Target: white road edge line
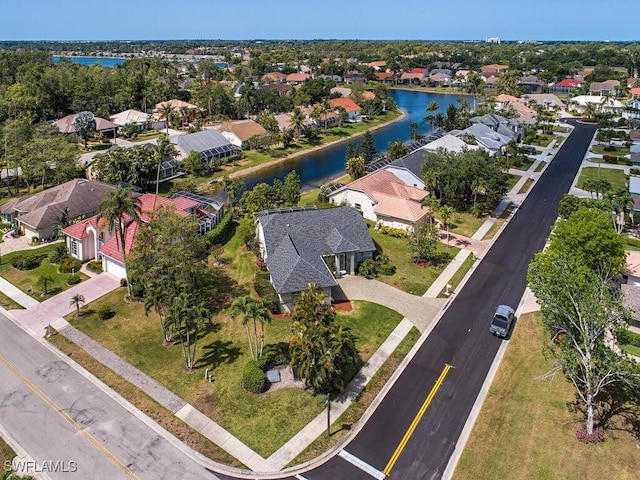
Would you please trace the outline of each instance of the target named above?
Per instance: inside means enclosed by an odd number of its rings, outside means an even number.
[[[296,479],[301,480],[307,480],[307,479],[299,474],[296,474],[295,477]]]
[[[365,472],[378,480],[384,480],[386,477],[386,475],[372,466],[343,449],[339,452],[339,456],[348,462],[359,468]]]

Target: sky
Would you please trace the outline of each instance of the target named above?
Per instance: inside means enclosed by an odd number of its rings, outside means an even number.
[[[620,41],[640,41],[640,30],[634,25],[639,0],[402,0],[398,1],[382,0],[230,0],[125,0],[0,0],[0,40],[166,40],[179,39],[248,40],[271,39],[448,40],[483,40],[488,37],[499,37],[503,40]]]

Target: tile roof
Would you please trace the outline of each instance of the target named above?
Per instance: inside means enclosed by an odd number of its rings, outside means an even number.
[[[286,82],[303,82],[312,77],[311,76],[311,75],[304,73],[292,73],[286,76]]]
[[[555,86],[560,87],[577,87],[581,86],[583,82],[581,80],[570,78],[566,78],[556,83]]]
[[[267,266],[275,289],[279,294],[302,291],[310,283],[319,283],[321,287],[333,287],[337,283],[322,257],[328,254],[374,251],[375,247],[363,218],[356,210],[350,207],[336,207],[338,208],[267,212],[257,214],[258,221],[262,228],[265,245]]]
[[[184,108],[191,110],[203,110],[196,105],[192,104],[188,102],[177,99],[172,99],[167,101],[158,103],[155,106],[153,110],[154,113],[158,113],[164,109],[164,104],[169,104],[171,111],[178,111]]]
[[[394,75],[390,72],[374,72],[374,74],[377,78],[379,80],[385,80],[392,77]]]
[[[63,229],[63,233],[68,236],[70,236],[77,239],[81,239],[87,236],[87,227],[92,225],[95,229],[97,225],[95,216],[82,220],[78,222]]]
[[[146,113],[133,109],[129,109],[110,116],[110,120],[116,125],[123,126],[129,123],[144,124],[148,122],[150,115]]]
[[[445,135],[421,147],[421,150],[432,152],[436,151],[441,148],[447,151],[455,152],[459,153],[465,151],[481,148],[477,145],[471,145],[466,143],[460,138],[450,134],[445,134]]]
[[[341,97],[342,98],[330,99],[330,104],[334,107],[343,107],[347,113],[352,112],[356,112],[361,110],[361,107],[354,102],[354,101],[349,98]]]

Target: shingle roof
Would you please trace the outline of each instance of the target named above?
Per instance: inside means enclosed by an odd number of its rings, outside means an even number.
[[[405,156],[395,160],[389,164],[392,166],[394,166],[406,168],[419,178],[422,178],[422,166],[425,161],[427,153],[424,149],[417,149]]]
[[[223,122],[220,128],[221,131],[226,131],[234,133],[241,141],[245,141],[255,136],[267,134],[267,132],[262,125],[252,120],[239,120],[241,121],[227,122]]]
[[[14,200],[0,207],[1,213],[14,213],[19,221],[33,228],[38,229],[53,225],[66,207],[69,213],[69,217],[73,218],[95,212],[103,199],[104,193],[109,190],[115,190],[114,186],[101,182],[83,179],[75,179],[60,185],[56,186],[34,195]]]
[[[374,251],[375,247],[363,218],[356,210],[350,207],[338,207],[328,209],[270,212],[262,212],[256,215],[263,230],[267,265],[276,291],[281,294],[301,291],[310,283],[319,283],[322,288],[338,285],[322,258],[323,255],[350,252]]]
[[[68,134],[75,133],[75,128],[74,123],[78,115],[79,114],[72,114],[64,117],[53,122],[59,129],[61,133]],[[98,117],[94,117],[96,124],[96,131],[104,131],[116,129],[118,128],[118,125],[108,120]]]
[[[509,142],[510,138],[509,138],[494,131],[489,127],[482,123],[477,123],[458,133],[458,137],[465,134],[470,134],[474,136],[478,142],[482,144],[490,150],[497,152]]]

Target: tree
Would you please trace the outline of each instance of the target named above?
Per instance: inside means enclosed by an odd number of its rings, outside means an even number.
[[[298,141],[300,141],[300,138],[305,126],[305,116],[303,112],[296,106],[292,112],[290,119],[291,128],[295,130],[297,134]]]
[[[177,155],[177,150],[173,144],[169,141],[168,137],[164,136],[159,138],[157,144],[153,147],[154,156],[157,163],[156,188],[156,196],[159,192],[160,177],[160,173],[163,161],[167,157],[171,158]]]
[[[467,75],[466,84],[466,92],[473,96],[473,110],[476,110],[477,97],[482,95],[484,91],[486,84],[478,72],[472,72]]]
[[[227,200],[229,204],[233,207],[236,202],[238,194],[244,187],[244,182],[237,180],[232,180],[229,176],[225,175],[222,179],[221,183],[223,189],[227,195]]]
[[[76,318],[80,316],[80,304],[85,303],[85,298],[83,295],[79,294],[75,294],[75,295],[71,297],[69,304],[71,306],[75,306],[76,310]]]
[[[167,102],[161,105],[158,110],[158,114],[160,119],[165,119],[166,129],[165,135],[168,137],[170,133],[168,132],[169,126],[172,110],[171,103]]]
[[[369,130],[366,130],[363,135],[363,139],[360,146],[360,151],[366,164],[370,163],[374,158],[377,152],[376,149],[375,142],[371,133]]]
[[[450,222],[453,217],[455,211],[451,206],[445,205],[440,208],[439,215],[440,213],[440,218],[446,230],[447,236],[447,245],[449,245],[450,234],[449,231],[450,226]]]
[[[403,157],[409,153],[408,149],[400,139],[394,141],[387,144],[387,150],[386,155],[391,159],[397,159]]]
[[[187,156],[183,159],[183,165],[186,171],[193,174],[197,176],[201,175],[205,175],[209,170],[209,166],[201,153],[195,150],[191,150]]]
[[[172,302],[168,310],[167,321],[179,335],[185,364],[184,370],[188,372],[193,372],[196,368],[197,340],[203,321],[210,319],[211,314],[203,302],[197,300],[192,293],[181,292],[177,297],[173,298]]]
[[[79,112],[74,122],[74,128],[76,133],[79,137],[83,139],[84,143],[84,148],[87,149],[87,142],[90,137],[95,133],[96,129],[96,122],[93,113],[87,111]]]
[[[291,331],[294,335],[290,343],[291,365],[297,367],[301,376],[305,378],[306,385],[318,392],[327,393],[343,390],[346,384],[355,373],[358,354],[355,344],[355,338],[348,329],[341,326],[336,320],[335,315],[326,299],[326,295],[321,292],[318,284],[310,284],[300,295],[296,302],[292,315]]]
[[[624,244],[621,236],[617,234],[612,225],[609,213],[596,208],[580,207],[565,220],[557,222],[553,230],[552,240],[548,250],[560,252],[574,252],[585,266],[594,271],[607,271],[614,275],[621,272],[624,266],[625,258]]]
[[[177,289],[175,285],[170,285],[165,282],[164,285],[154,284],[145,289],[145,301],[144,305],[145,315],[148,315],[152,307],[154,309],[158,317],[163,335],[163,345],[173,345],[175,332],[173,323],[167,321],[167,317],[169,313],[169,307],[174,294]]]
[[[529,284],[541,305],[545,327],[552,337],[547,349],[557,363],[556,369],[563,372],[574,386],[578,397],[586,408],[586,431],[590,436],[594,431],[594,411],[601,396],[607,388],[619,383],[637,383],[638,377],[637,368],[624,358],[615,353],[606,342],[606,335],[613,336],[624,320],[625,314],[620,295],[616,295],[607,279],[607,272],[597,273],[584,264],[576,251],[559,251],[554,249],[538,253],[529,268],[528,277]]]
[[[48,292],[48,288],[50,285],[54,280],[52,276],[48,274],[43,274],[38,277],[37,281],[37,285],[42,288],[42,294],[44,295],[48,295],[49,291]]]
[[[418,123],[414,121],[413,120],[410,124],[411,136],[411,140],[415,142],[417,139]]]
[[[132,190],[118,185],[115,190],[107,191],[105,195],[105,199],[99,204],[99,211],[97,219],[99,225],[102,220],[106,222],[111,230],[115,232],[125,264],[125,272],[126,270],[126,239],[128,227],[133,223],[138,223],[140,219],[141,208],[140,201],[132,196]],[[131,294],[131,287],[129,282],[128,273],[126,273],[127,286],[129,295]]]
[[[414,256],[414,261],[419,264],[424,261],[429,261],[433,259],[436,253],[439,240],[438,230],[433,223],[429,223],[422,226],[421,228],[413,230],[409,237],[409,244]]]
[[[355,156],[357,157],[348,158],[345,164],[345,171],[350,177],[352,181],[362,177],[366,174],[364,157],[361,155]]]
[[[231,307],[231,314],[232,319],[241,314],[243,318],[243,324],[245,327],[248,339],[249,347],[253,361],[261,358],[264,347],[265,332],[264,327],[265,323],[270,323],[271,319],[269,312],[264,303],[248,296],[244,296],[235,299]],[[257,326],[258,322],[261,326],[261,334],[259,339]],[[253,337],[250,332],[249,325],[250,321],[253,325]]]
[[[431,100],[425,108],[427,114],[424,118],[424,122],[427,123],[433,127],[436,127],[435,122],[435,118],[436,113],[441,106],[435,100]]]
[[[289,207],[297,206],[300,200],[301,192],[301,186],[300,177],[294,169],[285,177],[282,187],[281,192],[283,206],[291,206]]]
[[[60,215],[56,217],[53,232],[53,236],[56,238],[61,238],[63,235],[63,230],[71,225],[73,219],[70,218],[69,208],[66,205]]]

